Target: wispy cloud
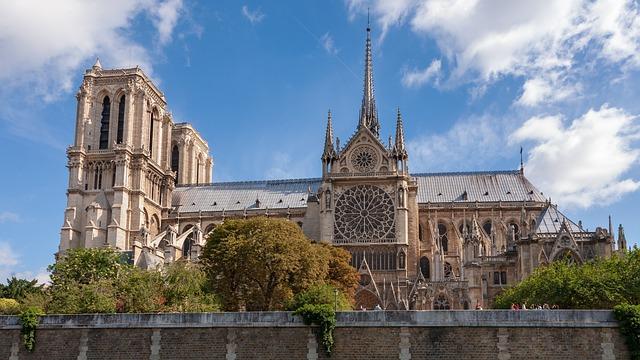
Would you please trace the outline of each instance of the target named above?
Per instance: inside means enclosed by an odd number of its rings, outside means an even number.
[[[333,38],[328,32],[326,33],[320,37],[319,41],[322,46],[327,53],[331,55],[335,55],[338,53],[338,49],[336,47]]]
[[[10,244],[6,242],[0,241],[0,268],[14,266],[18,264],[18,257],[17,255],[10,246]]]
[[[640,135],[637,117],[629,114],[619,108],[611,107],[605,104],[600,109],[591,109],[580,117],[572,120],[565,126],[565,119],[560,115],[530,118],[511,135],[512,142],[530,141],[534,144],[526,162],[526,173],[544,192],[552,195],[555,199],[568,206],[587,207],[596,204],[609,204],[619,199],[622,195],[638,190],[640,186],[640,181],[624,176],[640,159],[640,149],[636,142]]]
[[[96,56],[100,56],[104,67],[122,67],[140,65],[148,74],[153,75],[154,53],[170,41],[183,9],[183,0],[114,0],[109,2],[68,0],[44,3],[31,0],[16,2],[0,2],[0,52],[3,56],[0,65],[0,81],[3,85],[0,91],[0,123],[14,134],[43,144],[60,147],[60,140],[50,135],[52,131],[47,123],[34,114],[45,105],[58,100],[73,89],[76,77]],[[133,26],[139,23],[138,18],[147,16],[152,19],[157,46],[150,46],[137,42],[134,37]]]
[[[405,87],[412,88],[417,88],[422,86],[431,81],[433,81],[436,86],[439,84],[439,80],[441,68],[441,61],[438,59],[431,61],[430,65],[422,69],[405,70],[402,77],[402,83]]]
[[[262,22],[266,15],[258,8],[252,11],[247,5],[243,5],[241,10],[244,17],[248,19],[248,20],[252,25],[255,24]]]
[[[378,0],[345,0],[351,16],[355,13],[362,14],[369,6],[377,23],[385,29],[400,24],[409,24],[414,32],[434,39],[450,65],[451,72],[448,81],[454,84],[467,82],[491,84],[506,76],[518,77],[524,81],[522,95],[518,100],[518,105],[531,107],[545,105],[579,96],[581,90],[586,90],[576,76],[595,61],[601,66],[609,66],[614,69],[640,68],[640,5],[634,0],[545,0],[525,2],[484,1],[474,0],[400,0],[396,1]]]
[[[16,213],[8,211],[0,211],[0,225],[1,223],[10,222],[19,222],[20,220],[20,216]]]

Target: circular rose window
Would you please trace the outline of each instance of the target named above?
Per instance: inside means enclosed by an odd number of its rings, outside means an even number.
[[[348,189],[337,197],[335,209],[335,223],[334,240],[339,243],[352,242],[391,242],[395,237],[394,216],[395,212],[392,197],[379,187],[371,185],[358,185]]]
[[[352,165],[357,171],[362,172],[372,172],[377,164],[378,158],[374,149],[369,146],[360,146],[353,150],[351,154],[351,161]]]

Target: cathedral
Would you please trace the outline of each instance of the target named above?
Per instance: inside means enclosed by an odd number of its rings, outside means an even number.
[[[242,219],[255,216],[286,218],[298,224],[311,240],[340,246],[352,254],[351,264],[360,274],[360,284],[356,296],[356,308],[437,310],[491,307],[494,298],[501,290],[526,278],[537,267],[558,259],[579,263],[627,249],[622,225],[615,242],[612,225],[591,231],[570,220],[527,179],[522,166],[518,170],[444,173],[410,173],[410,154],[406,148],[402,114],[397,110],[395,136],[386,143],[380,138],[380,126],[374,93],[370,28],[366,29],[363,96],[354,134],[342,145],[334,136],[331,113],[327,116],[324,149],[317,149],[322,176],[318,178],[212,183],[213,161],[208,143],[189,123],[174,123],[164,94],[139,68],[104,70],[98,60],[85,74],[77,96],[77,112],[74,144],[67,149],[69,176],[67,199],[59,249],[109,247],[119,250],[136,266],[150,269],[181,259],[196,260],[205,245],[207,234],[227,219]]]

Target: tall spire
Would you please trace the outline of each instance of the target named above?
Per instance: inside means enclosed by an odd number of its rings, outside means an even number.
[[[620,224],[618,230],[618,250],[624,252],[628,251],[627,250],[627,245],[626,238],[622,224]]]
[[[371,38],[371,28],[368,20],[366,31],[367,31],[367,35],[365,53],[364,85],[363,96],[360,113],[359,127],[366,127],[379,138],[379,130],[380,126],[378,120],[374,94],[372,61]]]
[[[322,157],[323,161],[331,161],[335,159],[336,153],[333,144],[333,138],[332,117],[330,109],[328,112],[327,126],[326,129],[324,149],[323,155]]]
[[[403,123],[399,106],[397,109],[397,116],[396,131],[394,149],[394,153],[398,159],[403,159],[407,157],[407,152],[405,146],[404,134]]]

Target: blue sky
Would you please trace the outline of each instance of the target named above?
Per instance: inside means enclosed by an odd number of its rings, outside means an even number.
[[[405,123],[412,172],[517,169],[520,145],[524,147],[525,174],[573,220],[582,220],[586,227],[606,226],[609,213],[616,224],[623,223],[630,244],[639,237],[640,137],[640,3],[636,0],[479,1],[471,0],[443,0],[249,1],[129,0],[97,1],[63,0],[53,3],[30,0],[0,3],[0,149],[4,155],[4,176],[0,177],[0,279],[11,274],[42,277],[58,245],[64,207],[67,176],[65,148],[72,143],[75,117],[75,95],[83,73],[99,56],[104,68],[140,65],[166,94],[175,122],[191,122],[208,141],[215,159],[214,181],[318,176],[327,109],[332,110],[336,135],[345,141],[355,129],[361,96],[366,18],[369,7],[373,31],[375,91],[384,139],[393,131],[396,107],[400,107]]]

